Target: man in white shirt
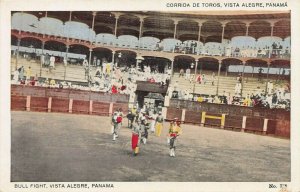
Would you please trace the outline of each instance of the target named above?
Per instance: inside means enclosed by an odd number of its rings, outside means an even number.
[[[176,81],[174,85],[174,90],[177,91],[178,91],[178,81]]]
[[[18,82],[19,77],[19,73],[18,69],[16,69],[13,74],[13,79],[12,83],[15,84]]]
[[[188,80],[190,79],[190,75],[191,69],[189,68],[187,69],[186,70],[186,74],[185,79]]]
[[[271,94],[273,89],[273,85],[272,81],[269,81],[267,84],[267,94]]]
[[[55,69],[55,57],[52,55],[51,54],[50,61],[50,68]]]
[[[83,64],[82,63],[83,67],[87,67],[88,65],[88,63],[87,59],[84,59]]]

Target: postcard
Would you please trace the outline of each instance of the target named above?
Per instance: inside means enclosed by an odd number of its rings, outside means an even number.
[[[298,78],[299,22],[299,3],[295,0],[259,1],[238,0],[234,1],[194,0],[177,1],[169,0],[136,1],[100,0],[42,1],[32,0],[21,2],[14,0],[0,1],[1,15],[1,94],[1,170],[0,191],[180,191],[246,191],[295,192],[300,191],[299,134],[297,119],[299,100]]]

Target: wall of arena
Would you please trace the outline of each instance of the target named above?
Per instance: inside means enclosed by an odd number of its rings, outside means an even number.
[[[128,108],[129,95],[114,94],[110,94],[98,92],[69,89],[50,88],[42,87],[36,87],[17,85],[11,85],[11,110],[41,111],[42,112],[58,112],[80,114],[84,114],[99,115],[108,116],[115,110],[121,108],[126,112]]]
[[[167,118],[168,119],[178,118],[182,121],[186,123],[196,124],[208,126],[219,127],[225,129],[231,129],[244,132],[251,132],[282,137],[289,138],[290,136],[290,112],[282,109],[277,109],[255,108],[242,106],[230,105],[226,105],[210,103],[201,103],[194,101],[181,100],[175,99],[171,99],[170,104],[166,112]]]
[[[176,117],[185,123],[194,124],[205,126],[219,127],[225,129],[230,129],[245,132],[251,132],[288,138],[290,137],[290,112],[279,109],[254,108],[231,105],[225,105],[209,103],[202,103],[191,101],[171,99],[169,107],[164,110],[167,121]],[[128,111],[128,106],[129,96],[120,94],[111,94],[70,89],[64,89],[40,87],[35,87],[19,85],[11,85],[11,110],[47,112],[56,112],[108,116],[121,107],[125,113]]]

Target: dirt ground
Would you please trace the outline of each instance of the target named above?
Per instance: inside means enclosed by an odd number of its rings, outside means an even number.
[[[52,113],[18,112],[12,112],[11,180],[26,182],[66,182],[79,181],[83,182],[92,181],[157,181],[214,182],[264,182],[271,181],[290,182],[290,140],[275,138],[266,136],[188,125],[182,125],[183,133],[178,142],[175,158],[169,157],[168,153],[167,136],[168,123],[166,123],[161,137],[157,137],[150,133],[147,145],[141,145],[139,156],[133,157],[131,149],[131,130],[127,128],[127,119],[125,119],[117,141],[112,141],[110,118],[106,117]]]

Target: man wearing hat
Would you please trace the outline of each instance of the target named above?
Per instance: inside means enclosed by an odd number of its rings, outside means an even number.
[[[140,125],[140,138],[143,143],[146,144],[148,137],[148,132],[149,124],[146,118],[145,114],[143,114],[143,115],[140,122],[139,127]]]
[[[178,121],[178,118],[174,118],[174,121],[172,121],[170,127],[169,131],[170,143],[169,142],[170,146],[170,154],[168,154],[172,157],[176,157],[175,156],[176,140],[178,136],[182,134],[182,131],[180,125],[180,121]]]
[[[112,117],[111,123],[113,127],[112,131],[113,137],[113,141],[115,141],[118,136],[118,125],[119,127],[117,120],[118,116],[118,112],[116,111],[115,111]]]
[[[133,117],[133,120],[135,120],[138,114],[137,108],[135,104],[131,110],[131,113]]]
[[[135,117],[132,113],[130,109],[127,115],[128,123],[128,128],[132,129],[133,123]]]
[[[158,138],[161,134],[161,133],[163,126],[164,119],[162,115],[162,113],[163,112],[159,111],[158,116],[156,118],[156,127],[155,125],[156,132],[156,136],[158,136]]]

